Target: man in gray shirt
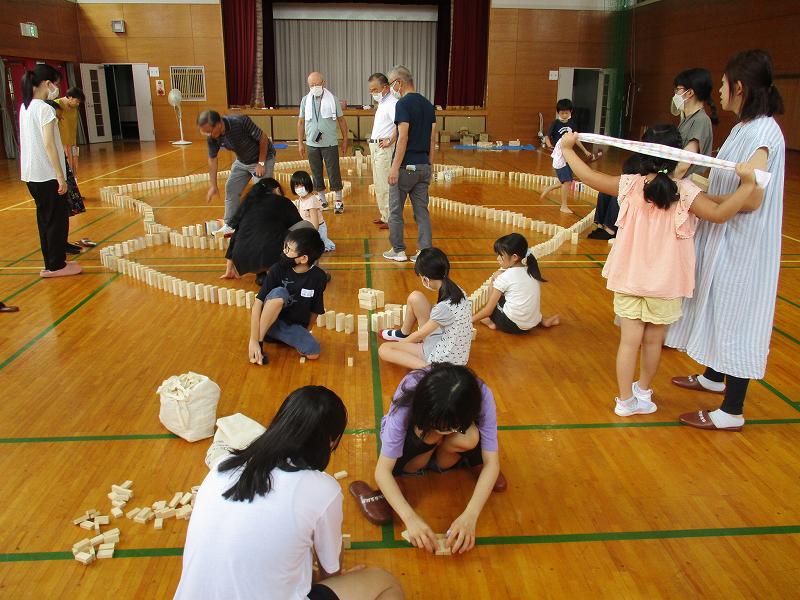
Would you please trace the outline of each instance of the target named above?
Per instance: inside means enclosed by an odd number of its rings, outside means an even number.
[[[339,101],[325,86],[324,76],[318,72],[312,72],[307,79],[310,92],[301,100],[298,118],[297,131],[300,156],[304,158],[307,154],[311,169],[314,189],[319,195],[323,208],[327,208],[324,193],[326,188],[323,173],[323,160],[328,173],[331,189],[336,192],[335,213],[342,213],[344,209],[342,197],[342,184],[340,171],[337,132],[337,124],[342,136],[342,153],[346,155],[348,148],[348,130]]]

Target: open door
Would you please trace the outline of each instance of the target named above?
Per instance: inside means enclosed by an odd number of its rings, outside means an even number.
[[[132,65],[135,99],[140,141],[155,141],[154,123],[148,65],[141,63],[134,63]]]
[[[108,142],[112,141],[112,132],[108,120],[109,109],[104,68],[103,65],[81,63],[80,67],[83,86],[86,96],[85,106],[87,121],[87,130],[89,143]]]

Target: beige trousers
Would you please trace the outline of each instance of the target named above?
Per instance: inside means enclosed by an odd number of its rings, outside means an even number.
[[[378,207],[382,220],[387,224],[389,217],[389,189],[388,178],[394,149],[394,145],[381,149],[377,143],[370,143],[370,152],[372,155],[372,167],[375,193]]]

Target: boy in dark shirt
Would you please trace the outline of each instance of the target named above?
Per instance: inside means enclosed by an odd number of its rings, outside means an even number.
[[[561,99],[556,103],[557,118],[552,124],[545,139],[545,144],[551,150],[565,133],[578,132],[572,117],[573,106],[570,99]],[[560,188],[561,203],[560,212],[567,213],[573,212],[567,205],[568,192],[573,180],[573,174],[568,164],[556,171],[559,182],[544,189],[541,193],[542,198],[557,188]],[[580,142],[575,143],[591,161],[595,157]]]
[[[324,313],[323,295],[327,281],[325,272],[313,264],[324,252],[324,245],[318,232],[312,228],[301,228],[289,232],[285,239],[283,254],[279,261],[270,268],[265,277],[263,285],[255,300],[251,313],[248,355],[251,363],[267,364],[267,356],[263,353],[262,344],[265,338],[282,342],[294,348],[302,355],[310,359],[319,358],[320,344],[309,331],[317,315]]]

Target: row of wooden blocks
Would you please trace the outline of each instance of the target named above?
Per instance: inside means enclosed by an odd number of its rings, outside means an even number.
[[[115,186],[117,192],[137,192],[161,189],[168,187],[187,185],[209,181],[210,178],[208,173],[200,173],[186,176],[159,179]],[[218,178],[227,178],[230,174],[230,170],[225,171],[220,171],[216,174]]]
[[[355,329],[355,319],[353,314],[338,313],[330,309],[323,314],[317,316],[316,326],[320,328],[324,327],[329,330],[334,330],[337,332],[343,332],[350,335]]]
[[[230,239],[223,236],[215,236],[185,235],[174,231],[169,234],[170,244],[178,248],[211,249],[224,250],[230,246]]]
[[[375,310],[384,307],[385,301],[385,296],[384,291],[370,288],[360,288],[358,292],[359,307],[366,310]]]
[[[371,331],[376,332],[384,329],[395,328],[399,328],[402,324],[406,309],[405,305],[387,305],[385,311],[375,312],[371,315]]]

